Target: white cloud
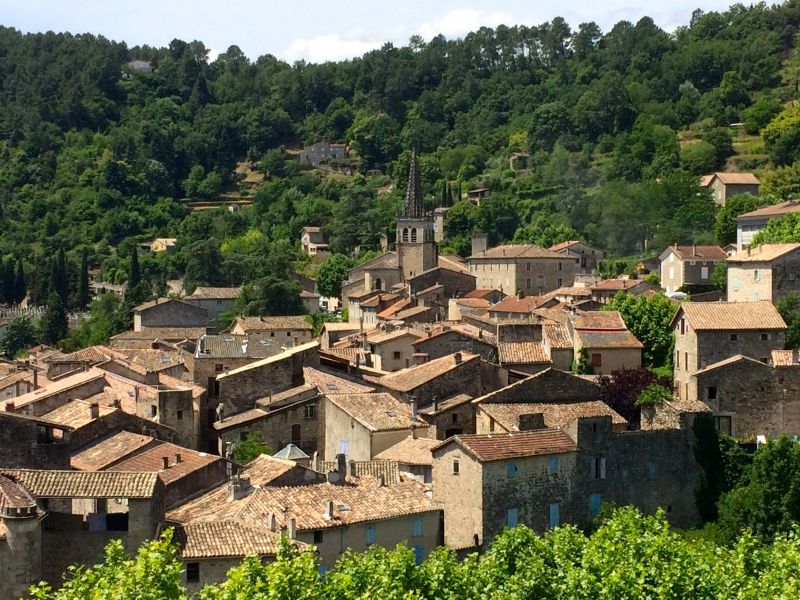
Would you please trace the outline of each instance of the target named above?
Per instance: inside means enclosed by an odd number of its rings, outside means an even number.
[[[429,40],[440,33],[448,38],[460,37],[483,26],[494,27],[500,24],[512,25],[521,22],[508,13],[499,11],[489,11],[473,9],[458,9],[450,11],[437,20],[424,23],[417,30],[424,39]]]
[[[309,62],[318,63],[329,61],[336,61],[359,56],[371,50],[381,47],[385,42],[381,40],[374,40],[343,37],[336,34],[318,36],[307,39],[300,38],[295,40],[288,49],[283,52],[283,57],[290,62],[303,59]]]
[[[220,53],[219,51],[212,48],[209,48],[207,52],[207,60],[208,64],[210,64],[216,61]]]

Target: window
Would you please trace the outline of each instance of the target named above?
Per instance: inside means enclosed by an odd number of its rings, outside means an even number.
[[[591,477],[595,479],[606,479],[606,459],[603,457],[595,457],[591,463]]]
[[[714,417],[715,425],[717,430],[721,433],[728,435],[733,435],[732,426],[732,417],[729,415],[719,415]]]
[[[215,372],[222,372],[224,367],[223,364],[219,363],[218,363],[214,365]]]
[[[217,306],[222,305],[222,300],[218,299],[216,301]]]
[[[347,440],[340,440],[340,448],[339,450],[341,454],[348,455],[349,453],[349,441]]]
[[[366,531],[366,541],[367,545],[375,544],[376,535],[375,532],[375,526],[367,526]]]
[[[656,465],[651,463],[649,464],[648,465],[648,478],[652,480],[656,478],[657,470]]]
[[[195,583],[199,582],[200,578],[199,571],[199,563],[194,562],[186,564],[186,579],[187,583]]]
[[[393,354],[393,359],[397,360],[401,359],[401,352],[399,351],[394,351]]]
[[[287,331],[286,334],[287,337],[291,337],[291,332],[289,331]]]
[[[563,286],[563,280],[562,278],[558,278],[557,281],[557,285],[559,288]]]
[[[551,457],[550,462],[550,470],[551,474],[556,474],[558,471],[559,465],[559,461],[558,457]]]
[[[558,527],[560,524],[560,503],[555,502],[550,504],[549,505],[549,527],[552,528]]]
[[[423,523],[421,518],[415,518],[412,522],[412,537],[420,537],[423,533]]]
[[[531,271],[531,263],[526,263],[526,269],[527,271]]]
[[[275,337],[275,332],[273,331],[274,332],[270,332],[270,337]]]
[[[417,240],[417,232],[416,228],[412,229],[411,230],[411,242],[416,242]]]
[[[507,476],[510,480],[511,479],[515,478],[517,473],[517,467],[516,463],[511,462],[507,464]]]
[[[707,267],[701,267],[701,279],[708,279],[709,277],[709,268]]]
[[[730,334],[730,341],[738,341],[738,334]]]
[[[592,353],[591,356],[591,366],[594,367],[601,367],[602,365],[602,355],[599,353]]]
[[[680,331],[681,335],[684,335],[686,331],[685,318],[682,317],[680,321]]]
[[[715,386],[708,386],[707,389],[707,399],[711,401],[717,399],[717,387]]]
[[[304,410],[304,419],[314,419],[316,416],[316,404],[313,403],[305,405]]]
[[[543,275],[539,275],[538,274],[536,283],[538,288],[542,288],[545,284],[545,280]]]
[[[176,415],[176,419],[178,420],[182,420],[183,416],[183,411],[181,410],[177,410]]]
[[[413,546],[413,551],[415,559],[415,565],[419,565],[423,562],[424,556],[424,551],[422,545],[418,544]]]
[[[241,431],[239,435],[240,441],[246,441],[249,433],[248,431]]]
[[[739,290],[739,276],[735,274],[732,278],[732,286],[735,292]]]
[[[313,543],[315,544],[319,544],[323,543],[323,531],[318,530],[313,532]]]
[[[557,269],[558,271],[562,271],[563,269],[563,264],[560,262],[558,262],[557,265]]]
[[[601,503],[601,495],[597,493],[590,494],[589,505],[590,513],[592,516],[596,516],[600,513]]]
[[[795,281],[796,279],[796,274],[794,271],[790,271],[788,277],[790,281]]]
[[[761,337],[760,335],[761,341],[769,341],[770,337],[770,334],[768,333],[761,333]]]
[[[507,527],[515,527],[518,523],[518,508],[509,508],[507,511]]]
[[[687,370],[688,370],[688,352],[684,352],[684,369]]]
[[[157,406],[153,405],[151,405],[150,408],[150,416],[151,418],[155,418],[157,415]]]
[[[459,419],[459,415],[457,413],[453,413],[452,416],[452,423],[458,423]]]
[[[458,460],[453,460],[452,467],[452,471],[453,475],[459,475],[460,471],[460,465]]]
[[[756,282],[760,281],[760,274],[758,269],[755,269],[753,272],[753,280]]]
[[[490,417],[489,426],[490,433],[495,431],[495,423],[494,419]]]

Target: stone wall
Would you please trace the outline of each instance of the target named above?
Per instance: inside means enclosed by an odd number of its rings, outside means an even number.
[[[10,599],[28,597],[28,587],[32,584],[41,580],[43,576],[42,569],[42,538],[41,521],[35,518],[31,519],[6,519],[0,518],[0,525],[4,530],[4,534],[0,538],[0,564],[2,568],[2,574],[0,578],[0,597]]]
[[[367,461],[372,459],[372,433],[365,427],[348,414],[332,403],[329,398],[324,398],[324,425],[325,431],[324,460],[334,460],[337,454],[345,453],[348,460]],[[347,443],[347,451],[344,453],[343,441]]]
[[[728,272],[727,301],[732,302],[753,301],[766,300],[775,303],[791,292],[800,293],[800,251],[793,251],[770,262],[737,262],[735,257],[728,261]]]
[[[174,430],[166,426],[138,416],[129,414],[119,409],[102,416],[71,432],[70,437],[70,449],[74,451],[94,440],[104,436],[112,432],[122,430],[140,434],[151,435],[161,440],[176,443],[180,443]]]
[[[600,393],[598,384],[578,376],[553,369],[549,369],[535,376],[522,380],[483,397],[481,402],[504,403],[577,401],[590,401],[599,399]]]
[[[106,380],[101,376],[86,382],[71,387],[56,393],[52,393],[26,405],[10,411],[30,416],[39,417],[60,407],[73,399],[86,398],[102,392],[107,384]]]
[[[64,437],[60,439],[54,439],[50,437],[40,438],[38,425],[35,421],[16,417],[0,412],[0,467],[7,468],[60,469],[70,469],[70,455],[69,432],[63,433]]]
[[[483,514],[484,504],[482,466],[456,444],[449,444],[434,451],[432,473],[433,483],[433,498],[436,505],[444,510],[444,540],[446,545],[456,549],[473,546],[477,534],[479,543],[483,541]],[[458,463],[458,473],[454,473],[454,463]]]
[[[416,276],[409,282],[412,294],[416,294],[435,285],[440,284],[444,286],[444,298],[449,298],[460,297],[475,289],[476,285],[475,277],[466,273],[454,271],[442,267],[432,269]]]
[[[499,258],[490,260],[472,259],[470,263],[470,274],[476,277],[476,287],[482,289],[497,289],[507,294],[515,294],[519,289],[530,295],[536,295],[546,293],[561,287],[569,287],[573,285],[576,271],[577,259],[566,255],[562,258],[503,259]]]
[[[205,309],[188,303],[170,299],[171,300],[162,300],[155,305],[141,311],[134,311],[134,331],[142,331],[148,328],[158,328],[165,327],[176,328],[205,327],[208,321],[208,315]]]

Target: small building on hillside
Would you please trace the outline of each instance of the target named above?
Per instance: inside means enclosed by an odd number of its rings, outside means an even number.
[[[143,333],[153,329],[166,328],[206,328],[208,321],[208,313],[205,308],[179,300],[170,298],[157,298],[134,307],[133,326],[133,331]]]
[[[303,315],[296,316],[277,316],[237,317],[231,327],[231,333],[237,335],[246,335],[252,338],[274,340],[282,346],[287,347],[297,346],[311,341],[313,328]]]
[[[719,172],[701,177],[700,183],[700,187],[710,189],[715,205],[722,206],[726,204],[727,200],[736,195],[746,193],[758,195],[759,191],[760,182],[754,174],[750,173],[740,173]]]
[[[215,324],[218,321],[221,314],[234,311],[235,307],[235,301],[241,291],[241,287],[218,287],[198,286],[193,293],[184,298],[185,302],[204,308],[207,312],[209,321]]]
[[[301,166],[308,167],[318,167],[322,164],[335,159],[345,158],[347,155],[347,148],[346,144],[340,143],[331,143],[324,141],[304,147],[300,153],[299,160]]]
[[[540,295],[562,287],[573,285],[579,258],[533,245],[504,245],[473,253],[468,259],[470,274],[476,278],[476,288],[484,288],[497,289],[506,294],[515,294],[519,289],[530,295]]]
[[[329,246],[321,228],[314,226],[306,226],[301,229],[300,237],[303,253],[312,257],[323,254],[327,255],[329,252]]]
[[[745,249],[728,259],[727,279],[728,277],[727,298],[728,302],[766,300],[775,303],[791,292],[800,293],[800,243],[790,243],[788,244],[771,244]]]
[[[634,369],[640,367],[643,344],[628,330],[619,311],[587,311],[573,316],[570,323],[574,336],[574,360],[579,360],[582,348],[587,350],[590,364],[595,374],[608,374],[617,369]]]
[[[717,264],[726,261],[728,257],[725,251],[719,246],[685,245],[673,245],[665,249],[659,257],[661,286],[669,294],[677,291],[684,286],[711,286],[713,282],[712,276]]]
[[[737,249],[739,252],[751,245],[753,238],[761,231],[766,228],[768,224],[772,219],[776,219],[788,214],[800,211],[800,199],[791,199],[784,202],[760,208],[750,212],[742,214],[736,217],[737,225]]]
[[[600,250],[578,240],[572,240],[560,243],[550,247],[550,250],[568,255],[578,259],[578,272],[584,274],[595,274],[598,262],[603,259],[604,253]]]

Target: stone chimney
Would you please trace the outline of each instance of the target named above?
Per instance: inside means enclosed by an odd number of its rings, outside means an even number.
[[[334,504],[333,500],[328,499],[326,502],[326,507],[324,517],[329,520],[334,518]]]
[[[352,477],[357,477],[358,473],[357,472],[356,462],[354,460],[350,460],[348,463],[348,474]]]
[[[453,355],[455,364],[458,365],[462,363],[462,358],[463,360],[462,354],[461,352],[457,352]]]
[[[295,540],[297,535],[296,524],[296,519],[293,517],[289,519],[288,528],[288,536],[290,540]]]
[[[175,463],[176,465],[182,463],[182,456],[180,453],[176,453],[175,456]]]
[[[250,481],[249,477],[239,475],[235,475],[229,482],[229,500],[239,500],[247,496],[250,490]]]
[[[525,293],[522,289],[518,290],[516,296],[518,297],[516,298],[522,300],[525,296]]]
[[[100,415],[99,405],[100,404],[96,402],[92,402],[90,405],[90,418],[93,419],[98,419]]]
[[[519,417],[518,427],[519,431],[531,431],[545,428],[544,418],[542,413],[529,413],[527,414],[521,414]]]
[[[471,251],[472,255],[475,255],[484,252],[488,249],[488,235],[484,233],[477,233],[472,235],[472,242]]]
[[[163,458],[162,456],[163,466],[163,470],[167,470],[169,467],[169,458],[168,456],[164,456]]]
[[[341,481],[344,481],[346,474],[346,457],[344,453],[340,453],[336,455],[337,467],[337,472],[339,473]]]
[[[34,366],[33,371],[33,389],[35,392],[38,388],[38,371]]]

